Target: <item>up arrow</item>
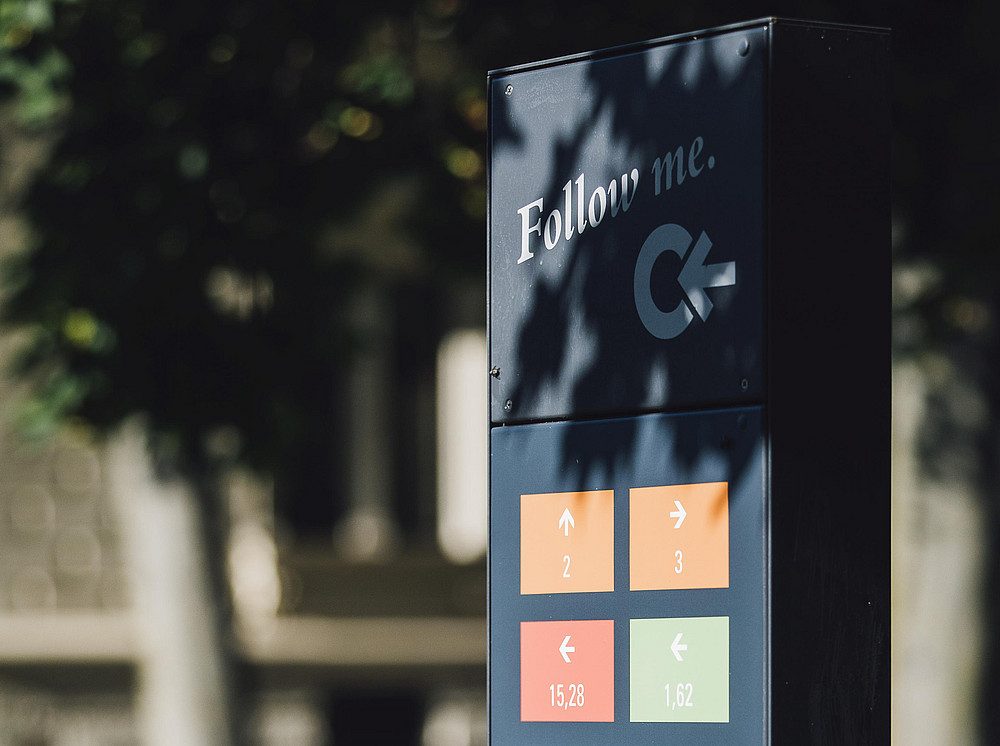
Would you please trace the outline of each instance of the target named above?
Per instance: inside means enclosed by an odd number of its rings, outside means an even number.
[[[572,663],[568,653],[575,653],[575,646],[568,645],[568,644],[572,636],[567,635],[562,642],[559,648],[559,651],[566,663]]]
[[[736,265],[733,261],[716,264],[705,264],[709,252],[713,245],[705,232],[702,232],[687,257],[678,275],[678,281],[696,311],[703,321],[707,320],[713,308],[713,303],[705,292],[706,288],[731,286],[736,284]]]
[[[564,535],[568,536],[570,527],[575,527],[575,523],[572,515],[567,507],[564,511],[559,520],[558,527],[564,529]]]
[[[681,653],[687,651],[688,645],[680,642],[683,633],[678,633],[670,647],[670,649],[677,661],[682,662],[683,660]]]
[[[677,510],[671,512],[669,517],[677,519],[674,528],[679,529],[683,523],[687,515],[685,510],[680,501],[675,500],[674,503],[677,508]]]

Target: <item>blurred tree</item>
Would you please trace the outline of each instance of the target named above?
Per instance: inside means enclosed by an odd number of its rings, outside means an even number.
[[[189,585],[186,597],[164,599],[167,608],[188,605],[208,609],[199,638],[216,641],[235,681],[217,482],[220,466],[237,460],[272,473],[303,492],[330,455],[333,386],[346,362],[369,343],[352,312],[353,296],[375,285],[386,292],[414,283],[432,292],[464,277],[477,284],[483,268],[482,223],[485,213],[483,137],[487,125],[481,71],[456,64],[452,31],[458,3],[342,2],[250,0],[216,3],[141,0],[4,0],[0,7],[0,84],[27,127],[47,128],[58,142],[22,206],[33,233],[29,249],[5,268],[4,322],[23,328],[29,340],[14,367],[35,386],[20,415],[23,432],[42,438],[67,420],[107,434],[136,413],[145,417],[161,479],[181,475],[200,499],[202,532],[207,542],[208,598]],[[205,721],[200,743],[238,741],[242,735],[217,719],[239,720],[238,707],[222,703],[215,722]],[[134,556],[136,566],[155,567],[169,560]],[[176,578],[163,583],[162,594],[185,592]],[[131,543],[138,553],[161,551],[151,543]]]
[[[4,320],[28,328],[31,339],[16,368],[36,386],[22,417],[23,429],[39,436],[74,418],[105,432],[134,412],[146,413],[159,450],[194,475],[221,453],[266,470],[290,472],[332,436],[322,399],[347,358],[366,343],[348,314],[352,294],[368,283],[388,288],[414,280],[433,290],[461,277],[477,279],[483,271],[485,70],[774,13],[895,28],[894,248],[897,264],[896,351],[923,359],[937,384],[927,430],[929,462],[942,469],[971,456],[981,492],[991,509],[991,557],[1000,550],[1000,502],[995,493],[1000,450],[997,321],[997,125],[997,6],[962,0],[944,12],[930,4],[836,1],[681,3],[628,0],[613,4],[541,0],[488,4],[447,0],[344,2],[251,0],[1,0],[0,5],[0,87],[26,127],[49,127],[59,144],[23,206],[34,230],[33,246],[5,273],[9,287]],[[993,561],[989,599],[991,662],[982,701],[995,702],[1000,686],[1000,572]],[[999,710],[983,707],[985,742],[1000,740]],[[980,397],[971,417],[954,384],[959,377]]]
[[[13,94],[19,120],[27,126],[43,127],[51,123],[53,117],[65,111],[68,100],[62,85],[70,72],[70,65],[56,44],[52,43],[51,34],[55,25],[56,5],[71,3],[75,0],[6,0],[0,7],[0,86],[4,87],[5,99]]]
[[[352,335],[345,317],[345,299],[354,283],[378,274],[382,282],[416,274],[432,282],[440,270],[478,272],[483,208],[481,133],[486,123],[478,77],[463,87],[449,58],[420,37],[447,20],[448,3],[436,3],[413,19],[407,3],[333,4],[303,0],[288,4],[254,1],[221,4],[96,0],[72,3],[26,0],[20,18],[45,8],[45,22],[22,32],[8,31],[23,51],[3,66],[19,87],[26,117],[54,116],[66,90],[73,106],[53,122],[60,128],[60,143],[25,204],[37,244],[8,275],[15,282],[5,310],[8,322],[31,325],[33,338],[18,367],[40,384],[22,423],[39,435],[71,416],[105,431],[133,412],[144,412],[163,446],[189,461],[201,459],[206,439],[222,431],[239,434],[240,456],[256,467],[275,468],[315,435],[315,377],[330,373],[362,339]],[[422,232],[419,243],[401,238],[419,220]],[[59,84],[73,70],[68,90]]]

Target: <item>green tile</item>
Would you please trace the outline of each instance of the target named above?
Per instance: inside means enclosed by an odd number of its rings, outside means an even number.
[[[692,617],[688,618],[632,619],[630,623],[630,722],[729,722],[729,617]]]

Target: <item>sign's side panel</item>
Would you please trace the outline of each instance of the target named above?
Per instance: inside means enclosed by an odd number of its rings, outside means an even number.
[[[762,395],[763,109],[766,32],[762,26],[598,60],[584,60],[498,77],[491,81],[490,195],[491,421],[504,423],[758,401]]]
[[[889,39],[886,33],[813,27],[780,22],[775,25],[771,74],[769,334],[768,421],[772,487],[772,739],[775,744],[884,744],[889,742],[889,467],[890,367]]]

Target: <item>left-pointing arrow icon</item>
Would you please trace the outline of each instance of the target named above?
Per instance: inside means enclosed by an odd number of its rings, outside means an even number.
[[[575,527],[574,519],[567,506],[562,514],[558,523],[558,527],[564,530],[564,535],[568,536],[570,527]]]
[[[571,636],[567,634],[559,648],[559,652],[566,663],[572,663],[568,653],[575,653],[575,646],[570,646],[568,643],[570,642]]]
[[[680,653],[687,651],[689,645],[680,642],[684,633],[678,633],[670,647],[671,652],[673,653],[677,661],[683,662],[683,659]]]
[[[678,277],[678,281],[702,320],[706,322],[713,308],[713,303],[705,292],[706,288],[712,288],[732,286],[736,284],[736,263],[732,261],[714,264],[705,264],[712,244],[706,233],[702,232],[687,257]]]

